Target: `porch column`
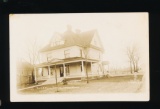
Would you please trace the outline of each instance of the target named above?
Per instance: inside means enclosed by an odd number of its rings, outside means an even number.
[[[50,70],[50,66],[48,66],[48,67],[49,79],[51,74]]]
[[[35,82],[37,82],[36,71],[36,67],[34,67],[34,78]]]
[[[82,69],[82,76],[85,76],[84,70],[84,66],[83,61],[81,61]]]
[[[66,77],[66,72],[65,67],[65,63],[63,63],[64,73],[64,77]]]
[[[93,74],[92,71],[92,61],[91,64],[91,74]]]

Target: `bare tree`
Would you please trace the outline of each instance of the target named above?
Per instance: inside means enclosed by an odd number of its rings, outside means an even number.
[[[136,72],[140,71],[139,70],[138,64],[139,62],[139,57],[138,55],[135,59],[136,68]]]
[[[25,52],[25,56],[21,57],[24,58],[22,59],[29,63],[33,66],[37,63],[40,63],[40,58],[39,51],[40,47],[37,42],[37,38],[30,40],[28,40],[25,42],[26,46],[26,48],[24,48],[26,53]],[[34,70],[32,72],[32,79],[33,77],[35,82],[35,75],[33,74]]]
[[[87,79],[87,83],[89,83],[88,73],[87,68],[87,63],[88,57],[89,49],[87,45],[88,44],[84,44],[83,48],[83,52],[85,56],[85,60],[86,64],[85,62],[86,73]]]
[[[27,47],[27,51],[29,62],[33,65],[37,64],[35,63],[40,63],[40,57],[39,52],[38,52],[40,48],[37,43],[37,39],[31,41],[27,44],[28,46]]]
[[[134,46],[130,46],[132,47],[127,47],[127,51],[126,49],[127,54],[130,64],[130,71],[131,73],[136,72],[138,72],[138,63],[140,58],[138,53],[138,49]]]

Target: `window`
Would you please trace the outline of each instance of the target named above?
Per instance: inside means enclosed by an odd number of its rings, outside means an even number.
[[[63,66],[60,66],[60,77],[63,77],[64,75],[64,71]]]
[[[63,45],[64,43],[64,41],[55,41],[51,43],[51,47],[59,45]]]
[[[66,72],[66,76],[70,75],[69,65],[67,65],[65,66],[66,70],[65,68]]]
[[[41,76],[43,76],[43,69],[42,67]]]
[[[80,65],[81,71],[82,72],[83,68],[82,70],[82,65]]]
[[[64,53],[65,58],[69,58],[70,56],[70,50],[68,49],[69,50],[65,50]]]

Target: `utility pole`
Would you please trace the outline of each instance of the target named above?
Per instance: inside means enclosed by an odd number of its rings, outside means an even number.
[[[59,92],[58,89],[57,76],[56,67],[56,63],[55,66],[55,76],[56,82],[57,92]]]

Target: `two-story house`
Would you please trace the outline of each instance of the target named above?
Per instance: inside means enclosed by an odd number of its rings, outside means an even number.
[[[42,63],[35,66],[35,73],[36,79],[44,78],[48,78],[55,77],[55,70],[58,77],[77,77],[77,76],[81,77],[85,77],[86,75],[86,71],[87,71],[89,76],[98,75],[103,75],[102,62],[101,64],[102,57],[102,53],[104,52],[102,44],[97,30],[93,30],[82,32],[78,30],[75,31],[77,32],[73,32],[71,26],[67,26],[67,30],[63,33],[55,33],[54,35],[46,46],[40,50],[40,56]]]

